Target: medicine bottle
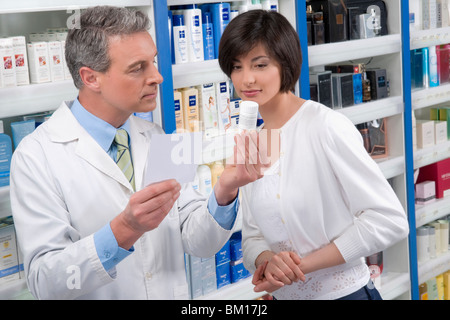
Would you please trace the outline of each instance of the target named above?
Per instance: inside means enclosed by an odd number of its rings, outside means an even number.
[[[252,101],[241,101],[240,105],[239,106],[239,132],[241,132],[245,130],[255,130],[257,122],[259,105],[256,102]]]

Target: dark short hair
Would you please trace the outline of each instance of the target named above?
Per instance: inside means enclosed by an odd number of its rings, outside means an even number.
[[[235,59],[247,53],[259,44],[262,44],[271,58],[276,60],[281,65],[281,83],[280,92],[287,92],[295,89],[295,85],[300,76],[302,61],[302,57],[299,36],[288,20],[281,14],[274,11],[258,10],[252,10],[239,15],[229,22],[222,35],[219,46],[219,55],[218,59],[220,67],[225,74],[230,78]]]

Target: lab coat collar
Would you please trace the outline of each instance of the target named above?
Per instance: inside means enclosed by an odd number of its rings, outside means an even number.
[[[54,113],[52,117],[48,120],[49,135],[51,140],[56,143],[65,143],[78,140],[75,153],[84,159],[99,170],[116,180],[132,191],[131,185],[117,165],[111,158],[77,121],[70,110],[72,101],[64,101],[61,105]],[[140,124],[134,117],[130,117],[130,137],[132,145],[140,146],[132,149],[133,164],[135,172],[135,176],[136,190],[139,190],[142,183],[143,174],[147,160],[148,149],[150,140],[149,129]]]

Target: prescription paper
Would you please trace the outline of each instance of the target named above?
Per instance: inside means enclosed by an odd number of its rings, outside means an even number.
[[[157,182],[169,179],[176,179],[180,184],[194,181],[197,166],[202,163],[202,132],[193,132],[191,133],[157,134],[152,134],[148,157],[147,166],[143,184],[148,185]]]

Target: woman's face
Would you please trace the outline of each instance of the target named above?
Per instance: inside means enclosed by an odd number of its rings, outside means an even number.
[[[275,97],[280,94],[281,79],[279,63],[268,55],[263,45],[259,44],[245,55],[238,57],[234,61],[231,75],[231,79],[237,93],[242,100],[249,100],[257,102],[260,106],[264,105]]]

